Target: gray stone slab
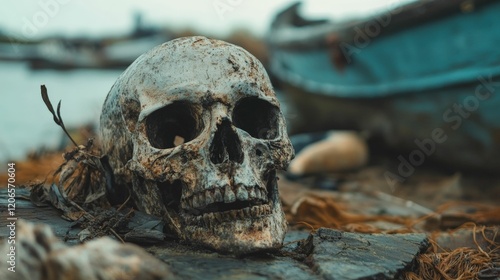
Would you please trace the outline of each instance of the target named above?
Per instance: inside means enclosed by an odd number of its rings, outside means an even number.
[[[172,273],[182,279],[198,279],[202,280],[209,279],[321,279],[306,265],[292,258],[275,254],[260,254],[242,257],[236,257],[227,255],[223,255],[208,251],[187,246],[178,245],[174,247],[166,245],[148,247],[147,251],[168,264]]]
[[[325,279],[396,279],[401,276],[403,272],[411,270],[416,257],[430,246],[425,234],[364,234],[343,232],[331,229],[321,228],[314,234],[302,246],[303,250],[308,250],[309,254],[308,261],[313,270],[320,276]]]

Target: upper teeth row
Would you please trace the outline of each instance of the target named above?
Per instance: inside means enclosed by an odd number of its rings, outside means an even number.
[[[187,198],[181,198],[181,206],[183,209],[196,208],[202,208],[212,203],[220,202],[229,203],[237,201],[235,200],[243,201],[247,201],[253,199],[258,199],[267,202],[267,190],[260,188],[257,186],[250,186],[246,187],[242,185],[233,186],[225,185],[227,186],[213,188],[200,193],[195,194]]]

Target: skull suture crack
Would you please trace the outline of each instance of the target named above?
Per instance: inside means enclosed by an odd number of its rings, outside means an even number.
[[[279,248],[285,235],[286,225],[278,193],[276,171],[285,169],[293,156],[293,150],[286,132],[285,122],[280,106],[264,68],[258,60],[243,49],[225,42],[201,37],[186,37],[171,41],[157,47],[140,57],[119,77],[106,98],[101,117],[100,134],[103,152],[107,155],[114,173],[116,193],[130,193],[137,208],[151,214],[165,217],[171,229],[186,241],[210,247],[219,251],[241,254]]]

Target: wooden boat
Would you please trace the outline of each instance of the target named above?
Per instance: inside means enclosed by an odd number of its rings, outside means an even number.
[[[271,27],[268,38],[271,54],[270,70],[272,75],[278,79],[296,116],[289,119],[291,134],[302,132],[322,131],[332,129],[354,129],[367,131],[373,136],[401,153],[400,160],[406,165],[414,168],[431,159],[456,167],[495,171],[500,170],[500,29],[500,1],[486,1],[427,0],[414,2],[375,14],[367,18],[342,22],[303,19],[298,13],[300,4],[295,4],[277,15]]]

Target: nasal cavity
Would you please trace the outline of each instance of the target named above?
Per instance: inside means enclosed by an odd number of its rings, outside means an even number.
[[[213,141],[210,147],[210,159],[214,164],[218,164],[230,161],[230,162],[243,163],[243,153],[241,147],[241,143],[236,132],[232,129],[231,123],[228,119],[224,119],[221,123],[217,125],[217,130],[214,137]]]

